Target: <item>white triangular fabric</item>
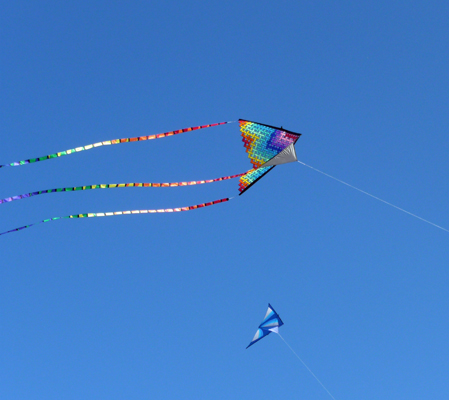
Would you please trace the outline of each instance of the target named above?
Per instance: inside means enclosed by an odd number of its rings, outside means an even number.
[[[253,341],[261,337],[263,333],[262,332],[260,329],[258,329],[252,341]]]
[[[277,320],[273,320],[275,321],[271,321],[262,325],[261,327],[266,328],[278,326],[279,324]]]
[[[297,158],[295,148],[293,143],[292,143],[281,152],[260,167],[265,167],[278,165],[297,161]]]
[[[268,330],[275,333],[277,333],[279,332],[279,327],[277,326]]]
[[[270,314],[271,313],[273,312],[271,308],[269,306],[268,309],[264,318],[264,321]]]

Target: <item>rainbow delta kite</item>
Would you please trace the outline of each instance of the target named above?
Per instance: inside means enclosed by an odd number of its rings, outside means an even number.
[[[36,191],[0,199],[0,204],[23,199],[43,194],[96,189],[105,189],[129,187],[179,187],[216,182],[235,178],[239,178],[239,195],[241,195],[277,165],[284,164],[297,161],[294,145],[302,134],[292,132],[285,129],[241,119],[239,121],[242,139],[253,168],[246,172],[208,180],[164,183],[148,183],[150,182],[101,184],[83,186],[58,188]],[[147,136],[109,140],[75,148],[41,157],[23,160],[0,166],[0,168],[20,166],[73,154],[78,152],[103,146],[163,138],[183,133],[226,124],[234,121],[193,127]],[[84,218],[120,215],[174,212],[186,211],[226,202],[234,197],[230,197],[196,205],[169,209],[153,209],[126,211],[75,214],[62,217],[54,217],[7,231],[0,234],[0,235],[24,229],[40,223],[67,218]]]

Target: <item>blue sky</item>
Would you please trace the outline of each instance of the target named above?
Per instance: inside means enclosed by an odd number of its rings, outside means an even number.
[[[449,395],[448,234],[295,163],[276,168],[243,196],[228,203],[186,213],[58,221],[0,237],[0,398],[5,399],[273,399],[327,399],[327,395],[280,339],[272,335],[245,351],[270,302],[285,322],[281,333],[337,399],[443,399]],[[448,227],[448,95],[448,2],[400,1],[355,2],[276,1],[212,2],[15,1],[4,4],[0,19],[0,95],[1,164],[114,138],[153,134],[191,126],[246,118],[304,133],[297,146],[298,159],[440,225]],[[250,168],[237,123],[160,140],[106,147],[51,161],[0,171],[0,198],[41,189],[101,183],[200,180],[238,173]],[[0,206],[0,232],[50,217],[77,213],[185,206],[237,194],[236,180],[197,187],[161,190],[136,188],[45,195]]]

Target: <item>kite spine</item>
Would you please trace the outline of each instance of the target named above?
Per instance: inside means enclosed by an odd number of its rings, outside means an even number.
[[[164,209],[155,209],[141,210],[123,211],[109,212],[95,213],[75,214],[67,216],[61,217],[55,217],[47,219],[31,224],[27,225],[4,232],[0,233],[2,235],[13,232],[22,230],[33,226],[42,223],[53,221],[55,220],[71,218],[71,219],[82,218],[102,217],[109,216],[140,214],[168,213],[177,212],[188,211],[206,207],[217,204],[226,202],[232,199],[232,198],[224,198],[217,200],[205,203],[184,207]]]
[[[24,160],[18,161],[3,165],[0,165],[0,167],[19,166],[28,164],[60,157],[95,148],[107,145],[112,145],[124,143],[142,141],[163,138],[187,132],[222,125],[234,122],[233,120],[228,122],[223,122],[186,128],[153,135],[135,137],[118,139],[108,140],[74,148],[72,149],[51,154],[41,157],[32,158]]]
[[[156,183],[131,183],[109,184],[103,184],[83,186],[69,187],[50,189],[32,192],[0,199],[0,204],[31,197],[43,194],[63,192],[79,191],[83,190],[100,189],[122,188],[127,187],[156,187],[160,188],[171,187],[182,187],[210,183],[232,179],[244,176],[247,172],[238,174],[207,180],[178,182]]]

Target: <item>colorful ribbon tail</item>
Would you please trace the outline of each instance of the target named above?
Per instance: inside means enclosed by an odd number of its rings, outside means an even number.
[[[76,214],[63,217],[55,217],[47,219],[31,224],[27,225],[4,232],[0,234],[1,235],[25,229],[41,223],[48,222],[60,219],[73,218],[86,218],[97,217],[112,216],[121,215],[142,214],[165,213],[188,211],[222,203],[227,202],[233,198],[224,198],[217,200],[191,206],[168,209],[156,209],[142,210],[122,211],[112,212],[98,213]]]
[[[68,187],[44,190],[32,192],[15,196],[8,197],[0,200],[0,204],[31,197],[43,194],[65,192],[96,189],[105,189],[131,187],[163,187],[161,188],[170,187],[182,187],[217,182],[236,178],[240,178],[246,175],[248,172],[207,180],[179,182],[155,183],[134,183],[112,184],[104,184],[72,187]]]
[[[156,139],[167,137],[186,132],[203,129],[231,123],[236,121],[229,121],[193,127],[185,128],[153,135],[118,139],[104,141],[75,148],[41,157],[27,159],[27,160],[18,161],[5,165],[1,165],[0,167],[11,166],[19,166],[46,160],[76,153],[82,151],[107,145],[111,145],[124,143],[133,142]]]

